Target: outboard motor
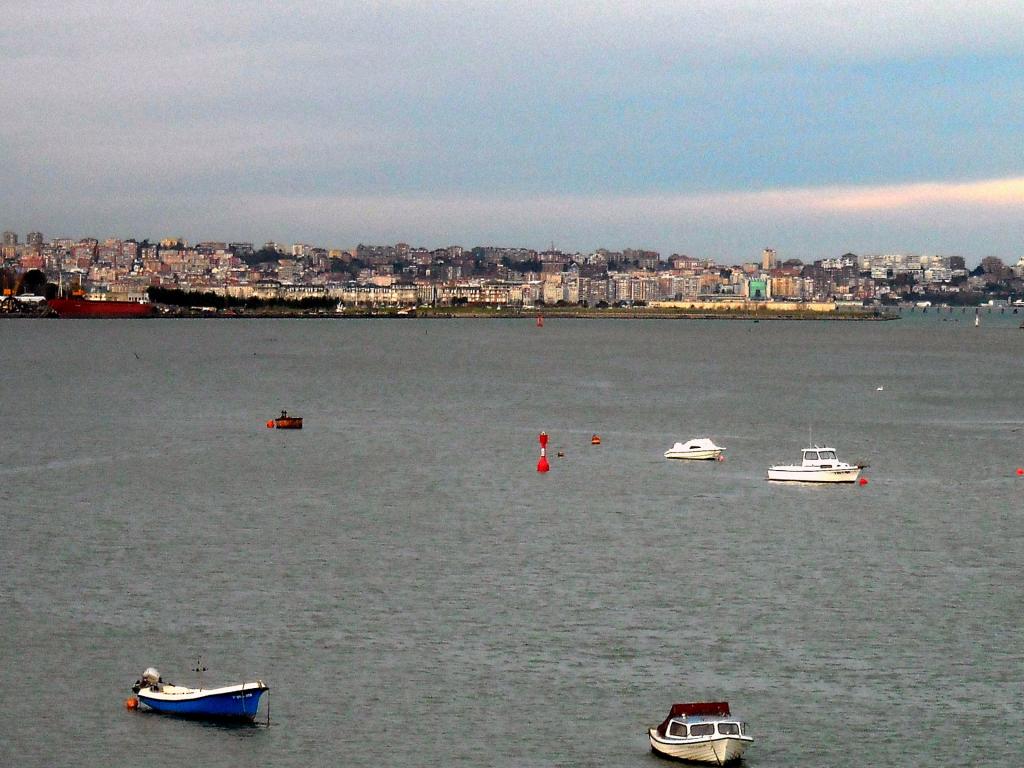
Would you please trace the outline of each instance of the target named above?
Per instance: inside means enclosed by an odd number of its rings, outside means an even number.
[[[155,689],[162,681],[160,674],[156,668],[152,667],[148,667],[142,674],[141,683],[141,687],[151,687]]]

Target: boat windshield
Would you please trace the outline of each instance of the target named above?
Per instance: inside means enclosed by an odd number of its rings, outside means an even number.
[[[804,461],[818,461],[818,451],[804,451]]]
[[[698,723],[690,726],[690,736],[707,736],[714,735],[715,731],[715,725],[712,723]]]
[[[748,727],[747,723],[741,721],[740,726],[740,730],[742,735],[748,735]]]
[[[820,451],[820,458],[823,460],[836,460],[836,453],[833,451]]]
[[[687,735],[687,726],[679,721],[674,721],[670,723],[668,734],[669,736],[685,738]]]
[[[718,733],[722,735],[739,735],[739,727],[737,723],[723,722],[719,722],[717,725]]]

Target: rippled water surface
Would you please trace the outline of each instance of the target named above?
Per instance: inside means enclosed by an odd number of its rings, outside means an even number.
[[[887,323],[656,321],[382,321],[2,321],[0,464],[0,764],[104,766],[194,759],[205,765],[658,766],[643,733],[677,701],[726,698],[755,732],[748,766],[1011,765],[1019,762],[1024,539],[1024,394],[1024,335],[1017,316],[991,314],[975,329],[966,316],[930,314]],[[262,677],[270,684],[271,727],[229,728],[124,711],[122,704],[141,669],[151,664],[175,682],[194,683],[198,655],[208,684]],[[869,461],[868,485],[824,488],[765,482],[766,466],[798,459],[809,433],[848,459]],[[673,441],[708,435],[729,448],[726,462],[667,462],[661,454]],[[282,408],[306,418],[302,432],[267,430],[264,423]],[[541,429],[551,435],[551,473],[535,472]]]

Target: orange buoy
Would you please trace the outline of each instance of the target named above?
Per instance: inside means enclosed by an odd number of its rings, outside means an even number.
[[[274,421],[269,419],[266,423],[266,427],[269,428],[274,428]]]
[[[592,437],[591,442],[592,445],[600,445],[601,443],[601,439],[598,434],[594,434]]]
[[[859,480],[859,485],[864,486],[868,484],[868,479],[865,477],[861,477]]]
[[[124,705],[127,710],[137,710],[139,703],[138,699],[134,697],[131,697],[125,700]]]

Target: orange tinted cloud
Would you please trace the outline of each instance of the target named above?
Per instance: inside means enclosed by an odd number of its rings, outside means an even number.
[[[805,190],[798,192],[799,196],[810,195],[814,196],[807,201],[808,207],[839,212],[850,211],[888,210],[951,205],[990,206],[1024,205],[1024,178],[1007,178],[961,183],[924,183],[858,188],[834,188],[815,191]]]

